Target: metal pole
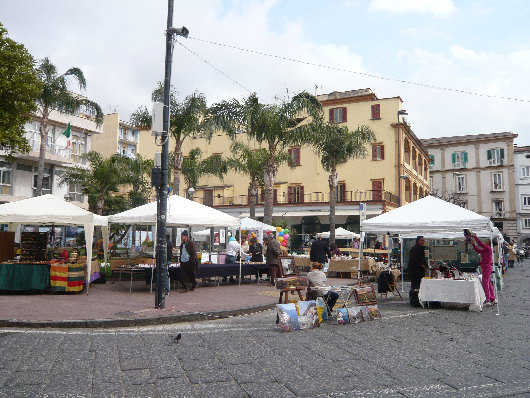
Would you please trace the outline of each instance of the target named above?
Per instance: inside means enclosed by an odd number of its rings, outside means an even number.
[[[168,187],[168,145],[169,123],[169,115],[170,111],[169,106],[171,78],[172,52],[172,42],[173,38],[172,34],[169,30],[173,25],[173,10],[174,0],[168,0],[168,9],[166,39],[165,72],[164,89],[163,130],[161,136],[162,145],[161,158],[161,185],[157,187],[157,250],[156,254],[157,274],[157,289],[155,301],[155,308],[161,309],[165,309],[165,300],[164,291],[167,275],[167,245],[165,237],[166,231],[166,222]]]
[[[401,205],[401,149],[400,128],[400,122],[399,118],[400,114],[398,109],[397,116],[397,127],[398,149],[398,207],[402,206]]]

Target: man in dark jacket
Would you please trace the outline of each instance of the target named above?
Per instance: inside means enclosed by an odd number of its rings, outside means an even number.
[[[411,290],[419,289],[421,283],[421,279],[425,276],[425,271],[427,268],[427,262],[425,256],[424,249],[424,240],[423,236],[418,236],[416,239],[416,243],[411,249],[409,253],[408,269],[408,273],[411,281]]]
[[[273,286],[275,281],[278,276],[279,270],[279,256],[281,255],[281,251],[280,244],[277,240],[273,238],[265,237],[264,240],[264,244],[266,245],[266,249],[265,253],[266,263],[269,267],[269,274],[271,281],[271,283]]]
[[[311,244],[310,255],[310,262],[317,262],[323,264],[327,263],[329,258],[331,258],[330,250],[328,244],[319,237]]]
[[[185,289],[180,291],[183,293],[190,291],[193,291],[197,286],[197,282],[195,278],[195,274],[199,272],[198,267],[197,256],[195,248],[193,242],[188,238],[188,234],[187,230],[183,230],[181,234],[180,256],[181,278],[181,282]],[[187,283],[191,283],[191,288],[187,288]]]

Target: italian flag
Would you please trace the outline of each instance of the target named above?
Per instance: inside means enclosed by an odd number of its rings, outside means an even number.
[[[66,148],[70,148],[70,142],[71,130],[71,126],[70,121],[67,126],[67,127],[63,133],[63,135],[67,137],[67,143]]]

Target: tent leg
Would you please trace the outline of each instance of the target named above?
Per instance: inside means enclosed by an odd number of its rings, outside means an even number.
[[[402,294],[404,291],[404,281],[403,262],[403,241],[401,235],[399,236],[400,254],[401,273],[402,285],[401,283]]]

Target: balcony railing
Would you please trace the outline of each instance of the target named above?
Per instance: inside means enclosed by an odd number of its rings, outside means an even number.
[[[396,195],[387,191],[371,190],[365,191],[345,191],[337,201],[337,204],[341,204],[378,201],[383,201],[397,204],[398,200]],[[322,204],[329,203],[329,192],[311,192],[304,193],[302,201],[302,195],[296,194],[280,193],[276,195],[274,203],[281,205],[316,204]],[[213,206],[248,206],[248,195],[226,196],[217,195],[213,197]],[[212,196],[203,197],[203,191],[199,191],[194,194],[194,201],[210,205],[212,204]],[[258,194],[257,201],[257,205],[263,205],[264,201],[264,197]]]

